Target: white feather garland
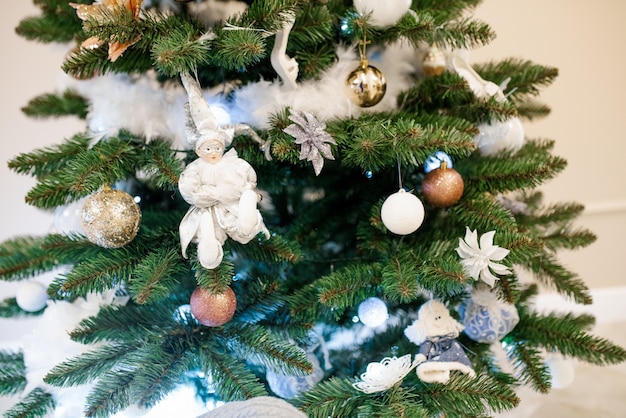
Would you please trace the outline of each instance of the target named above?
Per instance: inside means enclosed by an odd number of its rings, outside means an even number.
[[[88,117],[89,129],[96,139],[117,135],[120,129],[125,129],[136,135],[151,139],[157,137],[170,138],[174,148],[181,149],[190,148],[185,139],[184,104],[187,100],[186,92],[177,82],[161,85],[153,72],[144,75],[130,76],[122,74],[110,74],[87,80],[77,80],[67,77],[64,87],[74,90],[89,101]],[[317,79],[301,82],[295,90],[282,85],[278,77],[271,81],[264,80],[246,85],[234,91],[231,102],[226,103],[222,97],[223,90],[215,91],[205,90],[206,99],[215,110],[217,118],[221,112],[220,124],[244,123],[260,129],[267,128],[270,115],[287,107],[310,112],[322,121],[347,117],[357,117],[365,110],[352,103],[345,92],[345,81],[349,73],[357,67],[359,62],[354,48],[343,47],[337,50],[338,60]],[[383,72],[387,80],[387,93],[381,102],[366,111],[389,111],[397,108],[396,99],[398,94],[410,86],[410,74],[416,71],[416,52],[407,45],[397,43],[379,51],[372,51],[369,62]]]

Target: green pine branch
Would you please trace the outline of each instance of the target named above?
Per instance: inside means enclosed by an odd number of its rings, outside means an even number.
[[[453,20],[474,9],[482,0],[422,0],[413,6],[411,6],[417,10],[422,10],[427,11],[438,17],[441,21]]]
[[[554,254],[544,252],[523,265],[533,273],[533,277],[541,283],[580,304],[589,305],[593,302],[591,294],[588,287],[585,283],[579,276],[562,265],[556,258]]]
[[[445,297],[452,297],[464,293],[467,287],[468,283],[466,275],[463,270],[458,258],[455,254],[450,253],[436,257],[426,259],[419,270],[417,281],[422,288],[427,291]]]
[[[476,416],[484,416],[492,411],[501,412],[512,409],[518,405],[520,401],[513,389],[496,381],[491,376],[483,375],[472,378],[463,375],[453,374],[446,384],[433,383],[424,387],[418,392],[421,397],[424,407],[433,414],[445,411],[446,415],[459,417]]]
[[[97,315],[82,320],[76,328],[70,332],[70,338],[74,341],[86,344],[95,343],[103,341],[115,341],[132,345],[134,341],[160,340],[169,333],[182,336],[194,334],[197,324],[187,325],[179,323],[175,317],[175,312],[179,306],[188,303],[189,295],[184,298],[176,293],[167,301],[161,304],[145,305],[135,305],[131,303],[124,305],[109,305],[101,307]]]
[[[271,333],[268,329],[258,325],[246,324],[228,323],[219,337],[224,337],[224,344],[239,358],[275,371],[286,371],[289,375],[304,376],[313,372],[313,368],[304,351],[295,345],[286,343],[282,337]]]
[[[15,29],[16,33],[25,39],[45,43],[66,43],[72,41],[76,33],[80,31],[81,27],[80,20],[76,17],[75,10],[69,6],[69,2],[61,2],[58,4],[43,8],[43,13],[39,16],[33,16],[22,19]]]
[[[529,121],[534,121],[538,119],[543,118],[547,116],[551,113],[551,108],[545,104],[534,100],[528,99],[521,100],[513,97],[512,102],[513,100],[519,116]]]
[[[572,250],[585,247],[596,241],[597,237],[594,233],[584,228],[573,228],[566,227],[552,231],[542,236],[542,240],[547,248],[552,251],[555,251],[559,249],[567,249]]]
[[[4,413],[4,418],[43,418],[49,414],[53,413],[55,408],[55,403],[52,395],[39,388],[35,388],[30,392],[16,404],[12,406],[9,410]]]
[[[483,64],[479,64],[475,66],[476,71],[485,79],[499,84],[508,79],[510,79],[504,92],[513,100],[520,100],[527,96],[536,96],[540,94],[540,88],[550,86],[559,74],[557,68],[536,64],[530,61],[517,58],[509,58],[494,62]]]
[[[124,409],[130,405],[131,393],[131,385],[134,378],[132,374],[116,370],[110,370],[96,382],[86,399],[83,412],[85,417],[104,418],[108,417]]]
[[[390,300],[397,303],[407,303],[416,300],[420,295],[420,283],[416,278],[420,277],[421,270],[419,264],[421,260],[414,255],[411,251],[399,251],[396,256],[392,256],[383,267],[381,273],[383,293]]]
[[[295,400],[296,406],[306,414],[310,418],[325,418],[338,415],[347,416],[358,416],[358,412],[361,405],[365,403],[368,396],[354,388],[350,379],[341,379],[332,377],[319,383],[312,389],[301,394]]]
[[[132,137],[128,136],[126,132],[121,132],[119,138],[110,138],[98,142],[90,148],[75,154],[64,166],[42,178],[26,195],[26,202],[34,206],[44,208],[53,208],[85,196],[98,190],[105,184],[111,184],[121,179],[125,179],[134,175],[139,154],[139,150]]]
[[[374,115],[365,114],[357,118],[328,123],[328,131],[338,143],[338,151],[336,157],[347,167],[357,167],[363,170],[380,171],[397,165],[399,160],[402,164],[413,165],[421,164],[429,157],[436,152],[441,150],[454,157],[467,155],[475,149],[473,138],[470,134],[451,127],[435,124],[423,126],[407,119],[400,119],[394,122],[388,119],[389,115],[383,114]]]
[[[52,270],[58,266],[58,260],[41,246],[45,240],[40,237],[30,237],[26,236],[7,240],[0,245],[0,279],[8,281],[15,281],[34,277],[41,274]]]
[[[485,232],[493,230],[501,232],[514,232],[517,228],[517,224],[510,211],[503,207],[492,195],[485,193],[472,193],[471,189],[465,192],[465,197],[458,204],[451,207],[448,212],[452,218],[456,220],[459,225],[466,226]],[[449,222],[446,218],[440,222]]]
[[[161,138],[155,138],[146,144],[137,165],[145,174],[150,180],[150,184],[160,190],[176,190],[178,184],[178,180],[183,169],[180,159],[177,156],[176,151],[171,148],[171,144],[166,140]]]
[[[287,239],[279,235],[273,234],[268,241],[264,236],[260,234],[257,239],[251,241],[244,245],[234,241],[229,241],[228,246],[232,252],[239,254],[244,258],[252,259],[260,262],[273,263],[281,262],[296,263],[300,261],[303,255],[298,243]]]
[[[50,93],[38,96],[30,100],[26,106],[22,108],[24,114],[31,117],[45,118],[72,115],[76,116],[81,119],[85,119],[88,112],[88,105],[85,99],[77,93],[71,90],[67,90],[60,94],[52,94]]]
[[[254,324],[274,316],[282,308],[286,305],[283,285],[280,281],[273,279],[263,279],[258,276],[245,281],[245,284],[238,282],[233,282],[235,293],[239,295],[237,301],[237,320],[244,323]]]
[[[184,344],[180,344],[174,339],[165,339],[162,343],[143,345],[125,358],[125,362],[121,362],[120,369],[125,370],[127,374],[133,377],[129,392],[129,402],[126,406],[134,404],[140,405],[144,409],[151,409],[163,398],[177,387],[182,381],[185,373],[197,364],[195,359]],[[95,389],[92,394],[96,393]]]
[[[213,269],[206,269],[200,265],[194,252],[191,252],[192,261],[191,263],[192,269],[195,273],[195,276],[198,286],[214,293],[222,293],[231,283],[235,273],[235,269],[233,263],[229,261],[226,257],[220,265]]]
[[[557,351],[566,356],[576,357],[583,361],[598,365],[606,365],[619,363],[626,360],[626,350],[605,339],[588,335],[582,328],[581,324],[588,324],[586,320],[580,322],[575,314],[561,314],[553,313],[542,316],[536,313],[521,311],[520,316],[520,322],[511,334],[516,340],[524,340],[528,344],[542,347],[549,352]]]
[[[141,262],[141,256],[129,250],[126,246],[122,248],[112,249],[105,253],[101,253],[91,258],[80,261],[70,271],[55,278],[49,287],[49,292],[60,297],[81,296],[85,296],[90,293],[99,293],[114,288],[127,280],[133,272],[134,268]]]
[[[315,286],[317,287],[319,294],[316,298],[320,303],[333,308],[339,317],[341,312],[347,308],[357,305],[368,297],[376,295],[376,291],[382,280],[381,267],[380,263],[372,263],[370,264],[360,264],[350,265],[324,276],[317,280]]]
[[[83,353],[78,356],[68,359],[56,365],[48,372],[44,378],[44,382],[51,385],[59,387],[70,387],[90,383],[94,381],[112,369],[125,357],[139,346],[140,342],[131,343],[129,340],[122,343],[107,343]]]
[[[16,395],[22,393],[26,387],[28,382],[26,378],[26,368],[24,362],[24,357],[22,352],[12,352],[4,350],[0,350],[0,394],[5,395]]]
[[[141,304],[150,304],[158,302],[168,297],[173,290],[178,284],[179,278],[188,272],[188,268],[182,261],[179,248],[170,247],[164,246],[150,253],[136,264],[132,267],[132,272],[128,279],[127,288],[134,302]]]
[[[63,143],[38,149],[30,152],[21,154],[8,161],[8,167],[12,170],[20,174],[28,174],[40,178],[55,172],[67,165],[67,163],[73,159],[78,155],[88,149],[91,138],[83,134],[77,134]]]
[[[551,379],[550,372],[540,351],[524,342],[513,342],[510,337],[505,338],[506,343],[507,357],[513,366],[517,374],[520,381],[534,390],[540,393],[548,393],[551,387],[550,380]]]
[[[257,376],[248,369],[239,361],[212,344],[205,343],[199,347],[197,353],[200,370],[210,376],[211,382],[211,387],[225,402],[243,400],[259,396],[267,396],[267,391],[259,380]]]
[[[523,189],[530,189],[538,186],[555,176],[564,169],[567,163],[563,158],[552,155],[547,151],[553,143],[529,140],[517,154],[504,153],[497,157],[475,157],[459,163],[459,169],[465,173],[464,180],[467,190],[479,193],[486,192],[495,194]],[[503,159],[506,159],[506,164],[503,164]]]
[[[146,44],[152,42],[150,54],[157,70],[163,75],[171,77],[177,77],[182,69],[192,70],[205,65],[209,63],[209,55],[208,50],[213,47],[209,41],[198,39],[205,29],[196,21],[187,19],[180,16],[174,15],[158,20],[159,30],[151,36],[144,35]]]

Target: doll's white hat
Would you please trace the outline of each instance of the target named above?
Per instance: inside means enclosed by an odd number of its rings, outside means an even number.
[[[199,83],[194,77],[184,71],[181,75],[181,81],[187,92],[189,100],[185,105],[186,125],[186,132],[187,138],[191,145],[196,149],[201,145],[209,141],[215,141],[219,142],[225,147],[229,146],[232,142],[234,137],[234,129],[221,128],[205,98]]]

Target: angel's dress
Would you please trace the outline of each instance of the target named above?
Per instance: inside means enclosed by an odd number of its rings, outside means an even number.
[[[191,242],[197,243],[198,258],[202,266],[209,269],[215,268],[221,263],[223,256],[223,245],[228,237],[245,245],[262,230],[268,240],[270,235],[257,208],[258,196],[254,190],[256,186],[256,173],[248,162],[238,157],[234,148],[223,155],[221,159],[215,163],[210,163],[199,158],[188,165],[181,175],[178,184],[181,195],[191,206],[181,222],[179,229],[183,257],[187,258],[186,249]]]
[[[455,339],[451,337],[440,337],[442,338],[428,340],[420,345],[420,353],[426,357],[426,360],[418,365],[416,369],[419,378],[425,382],[430,382],[447,383],[450,376],[450,371],[456,370],[474,377],[475,373],[471,366],[471,363],[459,342]]]

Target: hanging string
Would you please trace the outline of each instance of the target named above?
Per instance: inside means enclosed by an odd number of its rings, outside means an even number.
[[[366,31],[364,29],[363,34],[363,40],[359,42],[358,50],[359,50],[360,59],[360,63],[361,67],[367,67],[368,63],[366,53],[367,44],[371,43],[367,39]]]
[[[397,161],[398,179],[399,189],[402,189],[403,187],[402,182],[401,167],[401,163],[399,157]]]

